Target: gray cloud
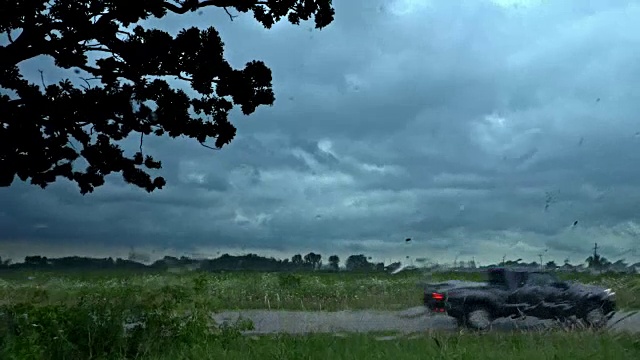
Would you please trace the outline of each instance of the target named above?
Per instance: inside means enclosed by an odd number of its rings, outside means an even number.
[[[144,150],[164,161],[161,173],[170,182],[165,190],[152,194],[128,187],[115,176],[93,194],[83,197],[64,181],[44,190],[21,184],[0,190],[0,238],[18,255],[46,245],[86,253],[91,245],[100,252],[130,247],[181,251],[239,249],[286,255],[307,251],[341,254],[366,253],[380,259],[402,259],[407,255],[450,261],[457,256],[474,257],[481,262],[498,261],[505,255],[537,260],[537,254],[548,248],[548,258],[583,260],[597,240],[606,256],[637,257],[638,216],[640,163],[639,91],[633,79],[640,77],[640,32],[636,23],[640,7],[635,1],[548,2],[516,0],[520,7],[498,6],[507,1],[435,1],[401,0],[338,2],[336,22],[323,31],[310,31],[308,23],[297,27],[282,23],[265,32],[247,15],[230,22],[224,12],[214,11],[148,22],[174,33],[186,26],[217,25],[227,45],[226,53],[236,67],[252,59],[263,59],[274,71],[275,106],[258,110],[251,118],[234,112],[239,137],[222,151],[214,152],[186,140],[145,139]],[[39,81],[38,69],[46,66],[47,82],[66,75],[40,59],[23,64],[32,81]],[[415,239],[410,246],[403,242],[406,236]]]

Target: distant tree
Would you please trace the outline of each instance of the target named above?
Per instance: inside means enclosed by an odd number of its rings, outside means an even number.
[[[508,260],[503,262],[503,266],[514,266],[521,265],[520,263],[522,260],[523,259],[519,258],[515,260]]]
[[[368,261],[366,256],[362,254],[357,255],[351,255],[347,258],[345,266],[347,270],[352,271],[357,271],[370,270],[373,268],[372,264]]]
[[[593,255],[590,256],[584,261],[587,262],[589,268],[593,268],[599,270],[609,266],[611,263],[604,257],[599,254],[598,253],[598,245],[596,242],[593,249],[594,250]]]
[[[331,255],[328,259],[330,265],[332,269],[336,271],[339,270],[339,264],[340,260],[338,256],[336,255]]]
[[[611,264],[611,266],[614,266],[620,268],[624,268],[628,267],[628,265],[625,261],[625,259],[620,259]]]
[[[611,263],[604,257],[598,254],[594,254],[585,259],[586,264],[587,262],[588,268],[598,269],[602,269],[610,265]]]
[[[34,255],[36,256],[26,256],[24,260],[24,263],[31,266],[43,266],[48,264],[48,260],[46,256],[42,257],[44,256]]]
[[[546,263],[545,267],[548,269],[555,269],[557,268],[557,264],[553,261],[550,261]]]
[[[150,260],[150,255],[145,253],[137,252],[132,248],[131,249],[128,255],[128,260],[136,262],[149,262]],[[176,261],[178,260],[176,257]]]
[[[106,174],[120,173],[126,182],[151,192],[167,184],[163,177],[152,178],[146,169],[161,169],[161,163],[142,151],[143,136],[190,137],[207,148],[220,149],[235,137],[237,128],[229,122],[228,113],[237,105],[245,116],[250,115],[260,106],[274,104],[271,70],[261,61],[250,61],[241,69],[234,69],[224,57],[224,44],[214,26],[203,30],[193,27],[179,31],[175,37],[162,30],[145,28],[139,23],[150,18],[199,11],[206,7],[216,7],[227,12],[232,8],[241,13],[252,12],[255,19],[268,30],[284,17],[294,25],[314,17],[317,30],[326,27],[335,19],[331,0],[141,0],[119,1],[87,0],[33,0],[29,1],[2,1],[0,13],[0,34],[9,42],[0,48],[0,176],[0,186],[10,186],[16,177],[44,188],[61,177],[77,183],[81,194],[85,194],[104,184]],[[24,78],[18,65],[39,56],[53,58],[56,67],[73,70],[84,83],[77,85],[66,79],[54,84],[35,84]],[[126,156],[120,145],[123,140],[138,133],[140,140],[139,152]],[[167,77],[186,82],[197,95],[193,96],[167,83]],[[76,161],[81,156],[88,165],[84,170],[78,169]],[[208,139],[214,139],[213,146],[205,145]]]
[[[301,265],[303,264],[303,260],[302,255],[298,254],[297,254],[292,257],[291,262],[295,265]]]
[[[384,263],[382,262],[378,262],[380,263],[376,263],[373,267],[375,271],[380,272],[384,271],[385,267]]]
[[[2,259],[2,257],[0,257],[0,267],[9,267],[11,264],[12,260],[10,259]]]
[[[311,252],[304,256],[304,263],[310,267],[310,268],[315,269],[319,268],[321,265],[321,260],[322,256],[320,254],[316,254],[312,252]]]

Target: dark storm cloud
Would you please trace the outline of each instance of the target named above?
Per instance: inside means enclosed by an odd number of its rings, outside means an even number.
[[[144,151],[164,161],[160,174],[168,180],[167,188],[151,195],[127,186],[115,175],[95,193],[82,198],[70,184],[59,183],[45,191],[21,184],[0,191],[2,239],[68,244],[87,243],[195,249],[200,246],[261,249],[292,253],[307,250],[338,253],[343,257],[352,251],[399,258],[423,253],[441,259],[475,255],[476,260],[498,261],[505,252],[533,260],[545,248],[559,261],[574,252],[580,260],[588,255],[594,238],[610,254],[632,248],[638,233],[640,137],[638,89],[634,81],[640,74],[640,33],[634,20],[640,15],[640,6],[632,1],[559,2],[519,1],[338,1],[335,23],[321,31],[309,31],[309,23],[296,27],[283,23],[266,32],[247,15],[230,21],[223,11],[212,10],[147,22],[175,33],[184,27],[216,25],[227,47],[225,52],[235,67],[260,58],[273,70],[276,104],[247,117],[235,112],[232,118],[239,136],[221,151],[212,151],[186,140],[144,138]],[[39,69],[44,68],[49,83],[65,74],[41,60],[23,65],[31,81],[40,82]],[[416,239],[410,250],[402,241],[407,236]],[[137,138],[126,145],[132,151],[138,147]],[[518,2],[519,8],[497,5]]]

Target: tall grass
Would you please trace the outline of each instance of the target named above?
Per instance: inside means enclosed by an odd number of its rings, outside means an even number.
[[[386,340],[369,335],[354,335],[342,337],[327,335],[295,336],[271,336],[253,339],[237,338],[226,343],[224,347],[206,344],[192,348],[178,348],[158,359],[235,359],[240,360],[255,358],[292,360],[305,359],[331,360],[350,359],[393,359],[494,360],[498,359],[521,360],[553,360],[557,359],[586,360],[635,360],[640,358],[640,340],[629,335],[613,335],[585,332],[581,333],[493,334],[476,335],[472,334],[421,334],[417,336]]]
[[[398,309],[420,305],[420,290],[416,285],[423,277],[416,272],[392,276],[384,274],[310,274],[244,273],[210,274],[196,272],[183,274],[70,274],[36,273],[14,273],[0,281],[0,359],[227,359],[245,359],[249,357],[288,359],[322,359],[389,358],[406,359],[431,358],[454,359],[553,359],[557,358],[586,359],[640,359],[640,346],[637,337],[588,332],[572,333],[503,334],[474,335],[470,334],[431,335],[423,334],[414,339],[379,341],[372,335],[356,335],[339,338],[323,335],[300,337],[289,336],[250,338],[241,335],[241,331],[253,327],[250,323],[240,323],[230,326],[220,326],[212,321],[211,312],[220,309],[267,308],[322,310],[353,309]],[[604,284],[618,291],[623,307],[640,307],[637,300],[639,278],[635,276],[601,276],[579,279],[585,282]],[[452,278],[480,280],[477,274],[435,274],[432,280],[437,281]]]
[[[213,344],[240,336],[240,327],[217,327],[211,320],[210,306],[204,297],[196,298],[185,298],[181,289],[166,287],[162,291],[139,293],[133,288],[118,287],[94,292],[84,290],[74,293],[78,296],[75,302],[43,302],[41,293],[35,293],[33,301],[13,301],[0,306],[0,359],[113,359],[156,358],[167,352],[173,352],[177,348],[184,348],[204,344]],[[189,311],[179,311],[188,307]]]
[[[156,297],[160,294],[179,293],[182,298],[207,303],[211,310],[252,309],[326,310],[371,309],[399,310],[421,305],[421,291],[418,284],[425,276],[418,272],[409,272],[396,275],[383,274],[321,273],[235,273],[211,274],[193,272],[181,274],[134,274],[114,276],[104,276],[100,274],[64,275],[36,273],[24,273],[19,276],[15,274],[0,283],[0,303],[73,304],[85,293],[94,294],[100,293],[109,298],[111,293],[123,291],[137,294],[141,298]],[[607,275],[561,274],[563,278],[610,287],[616,291],[619,307],[626,309],[640,309],[640,275]],[[433,273],[430,281],[442,281],[448,279],[483,280],[482,273]]]

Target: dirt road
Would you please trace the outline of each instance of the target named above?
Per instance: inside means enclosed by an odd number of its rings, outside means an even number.
[[[438,330],[445,331],[452,331],[457,329],[455,322],[452,318],[440,315],[427,315],[423,307],[417,307],[398,312],[388,311],[350,311],[328,312],[282,311],[256,310],[231,311],[215,314],[214,319],[219,323],[234,323],[240,318],[252,320],[255,329],[247,333],[254,334],[288,333],[292,334],[315,333],[381,332],[388,331],[410,333]],[[558,325],[551,321],[541,321],[535,318],[530,317],[523,320],[497,319],[492,326],[495,331],[528,330],[539,329]],[[627,331],[640,333],[640,315],[635,312],[624,312],[616,314],[610,321],[609,328],[613,331]]]

